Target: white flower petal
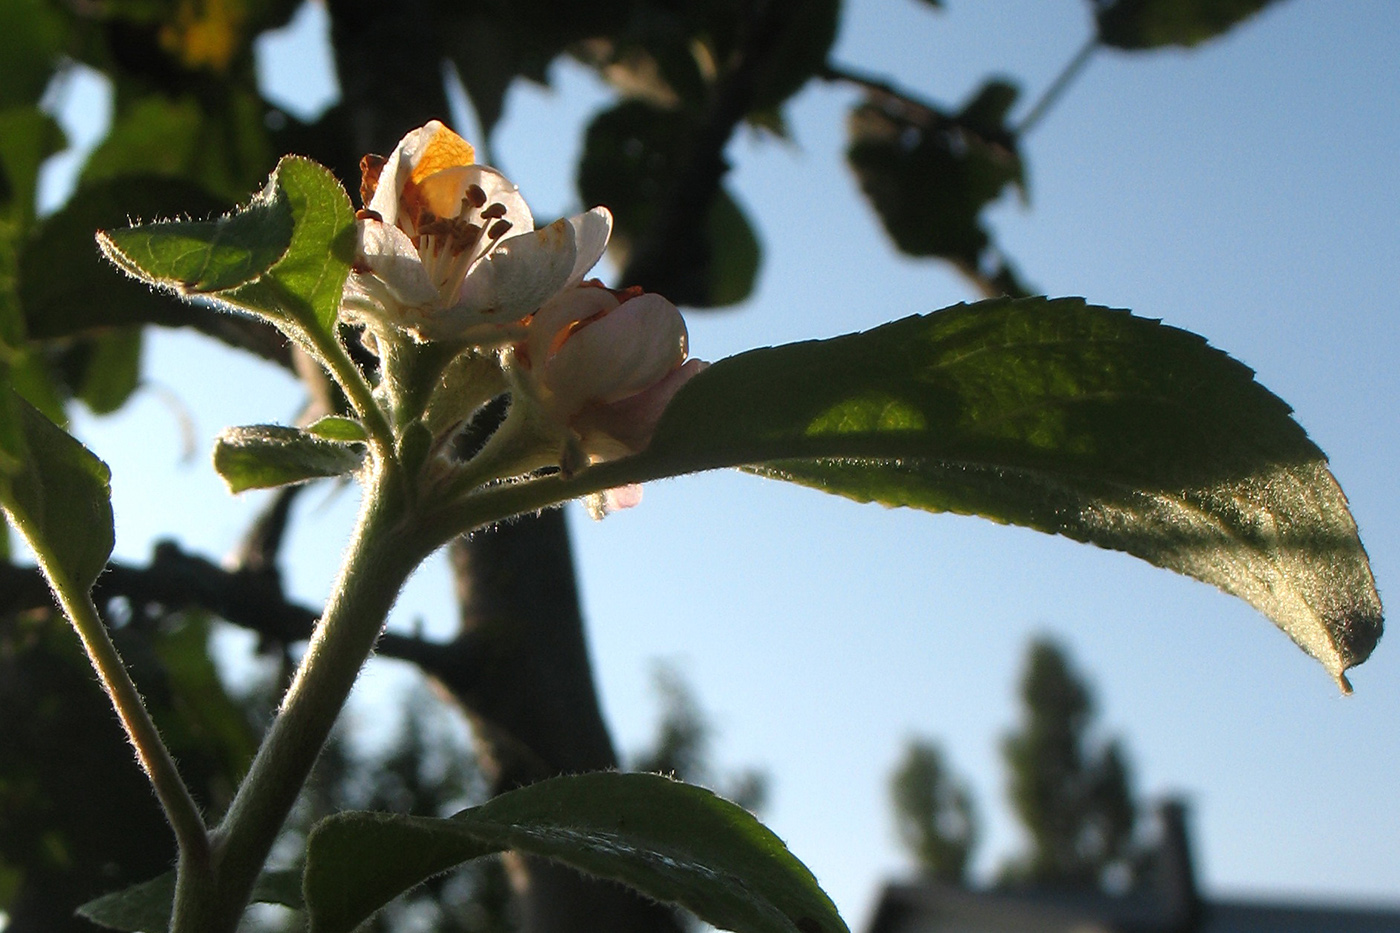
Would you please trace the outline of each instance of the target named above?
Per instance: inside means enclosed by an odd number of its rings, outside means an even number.
[[[520,235],[534,230],[535,226],[532,214],[524,199],[520,196],[518,187],[497,170],[485,165],[473,165],[468,167],[469,177],[468,184],[474,183],[481,187],[486,197],[486,204],[500,203],[507,209],[504,218],[513,225],[512,235]]]
[[[540,230],[506,239],[466,277],[452,311],[493,312],[514,319],[531,314],[558,292],[568,280],[575,264],[576,252],[573,228],[566,220],[559,220]]]
[[[433,137],[445,127],[438,121],[434,120],[404,136],[388,158],[381,172],[375,191],[367,208],[375,212],[388,224],[393,225],[397,223],[399,211],[399,199],[403,187],[407,182],[417,159]]]
[[[613,220],[611,213],[606,207],[598,206],[587,212],[567,218],[574,232],[576,248],[575,264],[564,287],[578,284],[601,258],[605,251],[610,237]]]
[[[396,226],[372,220],[365,220],[358,223],[359,255],[369,267],[371,274],[381,280],[400,302],[412,305],[426,305],[441,301],[437,287],[428,276],[419,254],[411,239]]]

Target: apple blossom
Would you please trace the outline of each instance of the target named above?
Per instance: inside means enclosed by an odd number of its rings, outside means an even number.
[[[504,351],[505,360],[521,391],[566,440],[560,465],[568,472],[591,463],[637,453],[646,447],[666,406],[681,386],[708,364],[687,358],[687,329],[678,309],[664,297],[635,288],[616,292],[592,281],[559,293],[530,318],[525,339]]]
[[[499,345],[520,337],[522,321],[557,293],[579,282],[604,253],[611,230],[612,215],[602,206],[539,229],[516,186],[495,169],[474,163],[473,147],[437,120],[406,134],[389,157],[366,156],[361,164],[363,209],[357,215],[357,253],[342,299],[342,312],[350,319],[379,328],[386,324],[424,340],[463,339],[483,345]]]

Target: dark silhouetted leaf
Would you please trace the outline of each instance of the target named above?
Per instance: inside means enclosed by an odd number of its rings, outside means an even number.
[[[1137,50],[1171,46],[1193,46],[1224,33],[1277,0],[1090,0],[1094,7],[1100,39],[1104,44],[1127,50]]]
[[[1368,656],[1382,630],[1382,607],[1347,502],[1318,449],[1290,416],[1288,406],[1253,380],[1251,371],[1194,334],[1073,299],[994,300],[901,320],[861,334],[758,350],[720,361],[687,384],[668,407],[647,452],[597,469],[599,483],[615,484],[733,464],[863,501],[983,516],[1122,551],[1219,587],[1257,607],[1336,677]]]
[[[20,434],[24,443],[23,461],[0,474],[0,499],[13,527],[21,533],[51,579],[63,579],[74,588],[88,590],[106,565],[115,540],[110,498],[110,473],[103,462],[37,410],[5,389],[10,403],[0,411],[0,416],[17,419],[15,427],[0,429],[0,435]]]
[[[754,78],[755,87],[750,109],[756,111],[775,109],[804,86],[824,68],[838,30],[841,6],[839,0],[780,0],[766,5],[773,11],[778,21],[770,27],[778,31],[774,46],[766,55]],[[737,16],[731,15],[730,22],[743,22],[743,16],[758,7],[742,1],[738,6]]]
[[[78,907],[78,914],[102,926],[128,933],[167,933],[174,896],[176,881],[175,872],[168,872],[151,880],[97,898]]]
[[[587,40],[595,40],[622,30],[631,4],[617,0],[562,4],[549,0],[514,0],[503,3],[473,4],[439,4],[442,41],[448,57],[455,63],[483,130],[488,138],[502,115],[505,95],[512,81],[522,77],[544,84],[548,79],[548,66],[557,56]]]
[[[255,488],[272,488],[319,478],[341,476],[357,470],[364,458],[364,446],[325,440],[295,428],[272,425],[257,425],[225,429],[216,441],[213,458],[215,469],[235,493]]]
[[[578,170],[578,188],[585,203],[606,205],[615,215],[613,253],[620,265],[625,265],[630,246],[651,234],[663,208],[667,207],[697,126],[693,116],[680,110],[664,110],[639,101],[629,101],[596,117],[586,133],[584,154]],[[704,212],[705,224],[689,233],[684,249],[676,249],[666,267],[665,282],[646,282],[647,287],[663,293],[678,304],[700,307],[727,305],[744,300],[752,291],[762,253],[756,235],[739,207],[722,187]]]
[[[100,897],[79,906],[78,914],[102,926],[128,933],[168,933],[170,916],[174,900],[176,877],[174,872],[168,872],[150,880]],[[262,874],[255,885],[251,901],[257,903],[272,903],[301,910],[300,873],[295,871],[276,871]]]
[[[1015,286],[1014,277],[997,257],[981,219],[982,212],[1010,186],[1023,189],[1023,168],[1013,134],[1005,127],[1005,117],[1017,94],[1014,85],[992,79],[977,92],[960,113],[953,115],[878,94],[853,110],[848,124],[850,139],[847,158],[888,233],[902,252],[918,256],[938,256],[952,261],[970,273],[994,280],[999,265],[1011,277],[1002,285]]]
[[[94,414],[109,414],[119,409],[139,386],[142,341],[141,332],[138,328],[126,328],[97,335],[84,347],[86,359],[77,395]]]
[[[43,0],[6,0],[0,7],[0,110],[11,107],[38,103],[59,63],[64,41],[65,23],[58,7]]]
[[[847,933],[845,925],[808,870],[752,814],[702,789],[655,775],[600,773],[555,778],[501,795],[484,805],[443,820],[381,813],[341,813],[320,823],[309,838],[305,892],[313,933],[347,933],[398,894],[461,862],[507,848],[560,861],[586,873],[621,881],[660,901],[679,903],[713,926],[745,933]]]

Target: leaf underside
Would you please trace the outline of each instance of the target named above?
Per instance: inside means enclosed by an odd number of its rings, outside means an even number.
[[[256,425],[226,429],[216,440],[213,458],[215,469],[234,493],[257,488],[272,488],[317,479],[345,475],[359,468],[365,456],[364,444],[327,440],[296,428],[273,425]]]
[[[608,480],[630,481],[731,465],[864,501],[981,516],[1119,550],[1219,587],[1259,608],[1346,687],[1343,671],[1367,658],[1382,630],[1382,608],[1347,502],[1319,450],[1291,417],[1289,407],[1254,380],[1252,371],[1189,332],[1075,299],[992,300],[901,320],[861,334],[757,350],[720,361],[686,385],[670,404],[647,452],[610,470]]]
[[[305,892],[313,933],[346,933],[399,893],[468,859],[507,849],[554,859],[593,875],[619,880],[658,900],[679,903],[718,928],[755,933],[846,933],[846,926],[808,871],[774,835],[745,810],[702,789],[652,774],[597,773],[556,778],[500,795],[487,804],[444,819],[370,813],[341,813],[318,824],[309,841]]]

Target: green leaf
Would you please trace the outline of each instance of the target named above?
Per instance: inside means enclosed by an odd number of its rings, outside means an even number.
[[[148,323],[176,326],[189,318],[187,307],[175,297],[157,292],[115,270],[92,246],[95,231],[127,224],[131,219],[182,216],[209,217],[227,210],[228,206],[196,185],[177,179],[129,176],[85,187],[61,210],[44,220],[21,254],[19,294],[30,336],[38,339],[65,338],[94,329]]]
[[[10,108],[0,112],[0,174],[4,174],[0,186],[0,204],[6,205],[22,224],[33,219],[39,172],[45,159],[63,149],[66,143],[63,131],[51,115],[31,106]]]
[[[309,331],[334,336],[341,293],[355,253],[355,213],[347,194],[330,171],[307,158],[289,156],[282,159],[272,177],[290,205],[295,224],[290,246],[268,275],[229,294],[227,299],[256,313],[285,316]]]
[[[258,736],[248,722],[247,711],[226,689],[211,655],[212,616],[198,611],[185,611],[166,619],[151,641],[173,701],[174,709],[159,703],[152,703],[152,711],[166,743],[190,771],[197,771],[206,760],[214,763],[220,775],[240,775],[245,773],[257,750]],[[192,750],[181,756],[181,749]]]
[[[109,258],[130,275],[148,283],[173,290],[185,298],[219,294],[263,276],[287,251],[292,240],[294,221],[290,203],[280,186],[271,181],[249,204],[232,214],[210,221],[157,222],[98,234],[98,241]]]
[[[266,105],[252,92],[224,84],[177,96],[166,92],[136,97],[117,91],[118,109],[111,130],[85,163],[80,179],[80,189],[99,182],[137,175],[153,175],[184,179],[231,202],[241,198],[261,181],[275,162],[264,121]]]
[[[1220,587],[1257,607],[1345,686],[1344,670],[1366,659],[1381,633],[1383,609],[1345,497],[1327,468],[1325,457],[1290,416],[1289,407],[1253,380],[1252,372],[1194,334],[1076,299],[992,300],[898,321],[864,333],[753,351],[720,361],[688,383],[667,408],[648,451],[606,468],[609,485],[734,464],[862,501],[985,516],[1121,551]]]
[[[0,475],[0,502],[14,527],[22,534],[51,579],[63,576],[74,588],[89,589],[110,557],[115,537],[110,500],[110,474],[106,465],[78,442],[26,402],[6,389],[11,404],[0,410],[0,416],[15,419],[27,453],[23,462]],[[3,428],[0,434],[12,434],[11,428]]]
[[[272,425],[227,428],[217,439],[213,456],[215,469],[234,493],[256,488],[273,488],[320,478],[345,475],[359,468],[366,452],[363,445],[324,440],[296,428]]]
[[[174,872],[167,872],[151,880],[88,901],[77,908],[77,914],[102,926],[130,933],[166,933],[169,928],[169,921],[175,893],[176,877]]]
[[[78,396],[94,414],[109,414],[119,409],[139,386],[142,334],[140,328],[126,328],[97,335],[90,341],[81,382],[78,388]]]
[[[1095,9],[1100,41],[1107,45],[1126,50],[1141,50],[1173,45],[1190,47],[1222,34],[1276,0],[1090,0]]]
[[[31,346],[12,355],[7,368],[7,381],[11,389],[56,425],[66,430],[68,422],[65,403],[69,394],[62,382],[62,374],[42,347]],[[15,425],[21,423],[16,415]]]
[[[313,933],[346,933],[401,892],[466,860],[507,848],[560,861],[586,873],[620,881],[657,900],[680,904],[714,927],[751,933],[846,933],[846,926],[809,871],[751,814],[703,789],[655,775],[598,773],[555,778],[500,795],[483,806],[443,819],[366,812],[337,814],[319,823],[309,839],[305,891]]]
[[[324,440],[344,442],[353,442],[364,441],[368,439],[368,434],[362,424],[354,419],[341,416],[324,416],[306,428],[306,432]]]
[[[35,107],[13,107],[0,112],[0,358],[19,347],[24,341],[23,317],[17,293],[21,249],[29,236],[36,209],[36,194],[39,170],[45,159],[64,147],[64,137],[62,131],[52,117]]]
[[[79,906],[76,913],[97,924],[128,933],[168,933],[177,877],[172,870],[145,882],[97,898]],[[296,909],[303,908],[300,886],[300,872],[287,870],[268,872],[258,878],[251,899],[254,903],[273,903]]]
[[[203,298],[265,318],[295,336],[310,334],[333,335],[339,299],[354,251],[354,214],[347,195],[328,170],[304,158],[288,156],[281,161],[261,193],[235,213],[215,221],[157,223],[99,233],[98,241],[109,258],[130,275],[189,299]]]

